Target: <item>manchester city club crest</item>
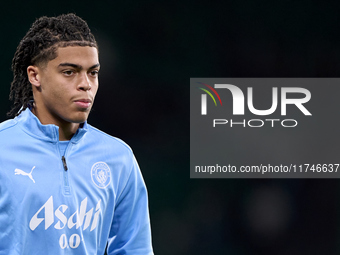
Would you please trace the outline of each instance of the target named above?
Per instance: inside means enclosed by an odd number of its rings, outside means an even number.
[[[93,182],[96,186],[100,188],[104,188],[108,186],[110,184],[111,180],[111,174],[109,166],[104,162],[97,162],[92,166],[91,173],[91,177]]]

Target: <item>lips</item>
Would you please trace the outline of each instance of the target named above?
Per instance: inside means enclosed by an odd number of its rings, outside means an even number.
[[[74,102],[77,106],[81,108],[86,109],[90,107],[92,103],[92,100],[88,99],[78,99],[80,100],[75,100]]]

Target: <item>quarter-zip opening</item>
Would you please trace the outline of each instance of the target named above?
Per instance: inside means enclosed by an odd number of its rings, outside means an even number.
[[[58,149],[62,164],[62,171],[63,187],[62,187],[64,196],[65,195],[70,195],[71,193],[71,189],[69,183],[68,172],[69,168],[68,168],[66,156],[67,156],[67,150],[68,152],[70,145],[71,147],[71,143],[69,140],[67,144],[64,142],[59,141],[57,144],[58,145]]]
[[[63,156],[62,155],[62,159],[64,170],[67,171],[68,169],[65,157]]]

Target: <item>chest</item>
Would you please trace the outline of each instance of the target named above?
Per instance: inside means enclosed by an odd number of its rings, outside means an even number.
[[[78,229],[81,225],[85,230],[97,227],[98,218],[106,208],[114,208],[116,193],[112,173],[113,166],[103,158],[101,158],[100,153],[92,153],[91,150],[80,150],[74,144],[69,144],[65,150],[64,156],[60,151],[58,144],[46,144],[38,143],[30,146],[22,146],[20,150],[16,149],[15,146],[7,148],[8,152],[5,157],[1,157],[0,174],[2,181],[1,189],[8,194],[9,207],[17,211],[19,215],[25,215],[27,223],[26,224],[32,231],[39,228],[46,229],[52,228],[61,229]]]

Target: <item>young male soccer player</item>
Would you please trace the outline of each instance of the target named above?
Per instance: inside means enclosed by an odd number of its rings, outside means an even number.
[[[17,117],[0,124],[0,254],[12,255],[59,254],[104,254],[106,249],[107,254],[117,254],[146,255],[153,254],[151,240],[147,195],[146,188],[137,163],[130,148],[120,140],[112,137],[94,128],[86,122],[98,88],[98,77],[99,65],[97,44],[85,21],[73,14],[69,14],[56,17],[40,17],[32,26],[20,43],[14,56],[12,66],[14,77],[11,87],[10,98],[14,99],[14,107],[9,113]]]

